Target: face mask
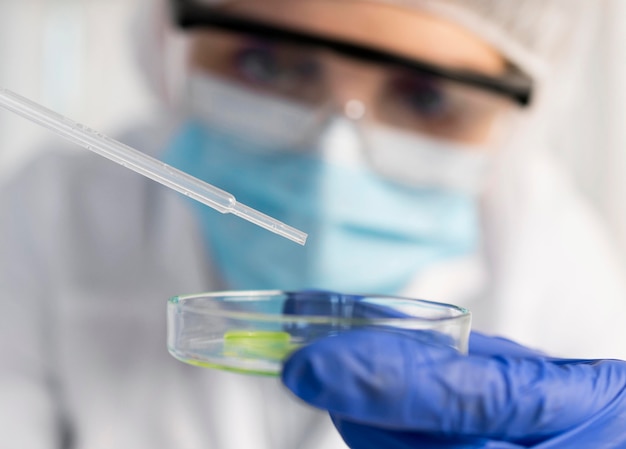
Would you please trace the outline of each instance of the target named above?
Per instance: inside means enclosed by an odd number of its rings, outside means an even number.
[[[327,122],[318,140],[310,147],[285,148],[277,149],[276,142],[243,133],[235,134],[230,126],[217,126],[205,116],[204,120],[190,119],[181,129],[164,156],[165,162],[232,193],[239,201],[309,233],[307,245],[302,247],[230,215],[223,215],[201,205],[195,207],[211,254],[230,289],[294,289],[315,288],[348,292],[397,293],[425,267],[474,252],[479,238],[475,194],[432,186],[415,186],[390,181],[369,167],[357,132],[338,117]],[[255,111],[268,111],[280,104],[279,100],[250,96],[258,109],[260,99],[275,102]],[[386,148],[394,148],[395,143],[391,137],[382,143]],[[283,129],[279,122],[269,134],[275,139],[277,130]],[[213,103],[218,112],[221,105]]]

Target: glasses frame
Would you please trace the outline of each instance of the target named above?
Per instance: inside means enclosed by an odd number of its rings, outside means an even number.
[[[182,29],[213,28],[228,31],[259,35],[271,40],[284,40],[299,44],[323,47],[342,55],[367,62],[397,65],[432,76],[474,86],[509,98],[520,106],[527,106],[531,103],[533,91],[533,80],[516,66],[510,66],[506,74],[497,78],[465,70],[457,70],[445,68],[385,51],[368,47],[352,42],[335,39],[247,18],[224,12],[222,8],[201,3],[199,0],[170,0],[174,23]]]

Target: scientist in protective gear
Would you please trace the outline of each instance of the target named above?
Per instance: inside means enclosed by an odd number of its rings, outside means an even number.
[[[0,289],[3,312],[0,316],[0,444],[7,447],[148,448],[338,448],[346,446],[326,415],[288,397],[277,381],[197,369],[175,361],[164,349],[164,299],[175,294],[224,289],[327,289],[350,292],[394,293],[463,305],[473,310],[475,330],[500,334],[564,357],[624,357],[626,302],[618,262],[599,224],[545,153],[545,131],[562,106],[559,88],[591,16],[590,1],[528,0],[415,0],[405,1],[247,0],[243,1],[173,0],[151,2],[138,23],[137,52],[148,81],[163,101],[162,118],[151,125],[138,126],[121,137],[127,143],[235,194],[240,201],[311,234],[304,248],[234,217],[222,216],[133,173],[88,154],[53,150],[36,159],[4,186],[0,194]],[[612,442],[624,409],[618,386],[624,363],[557,361],[500,340],[474,334],[468,359],[362,335],[359,341],[343,341],[329,354],[323,342],[288,360],[283,381],[296,395],[331,414],[345,441],[353,447],[412,447],[430,441],[433,447],[549,447],[567,428],[580,427],[593,415],[596,441]],[[590,405],[565,424],[543,427],[535,404],[565,404],[563,397]],[[424,359],[430,362],[433,384],[459,386],[458,390],[432,390],[433,396],[412,399],[419,386],[411,375]],[[338,360],[347,396],[336,396],[318,357]],[[385,395],[368,388],[360,374],[390,372]],[[512,411],[510,429],[489,425],[502,409]],[[495,388],[484,379],[510,379],[517,396]],[[548,396],[549,380],[560,380],[561,395]],[[594,402],[591,380],[607,394]],[[445,379],[444,373],[468,373],[468,377]],[[533,404],[524,403],[525,391],[532,391]],[[428,415],[424,404],[442,406]]]

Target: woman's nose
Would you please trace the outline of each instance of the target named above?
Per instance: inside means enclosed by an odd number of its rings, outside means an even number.
[[[359,120],[371,113],[378,95],[381,90],[382,77],[369,67],[361,63],[338,57],[332,57],[327,61],[326,72],[328,87],[331,99],[336,112],[351,120]]]

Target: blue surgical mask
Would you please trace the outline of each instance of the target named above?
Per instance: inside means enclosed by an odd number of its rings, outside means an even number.
[[[439,186],[416,186],[391,181],[363,164],[329,160],[325,157],[333,143],[322,129],[320,137],[307,148],[283,148],[277,151],[262,140],[236,133],[209,120],[190,119],[181,128],[164,155],[165,162],[232,193],[241,202],[308,233],[308,243],[302,247],[234,216],[221,214],[199,204],[194,205],[209,250],[229,289],[324,289],[347,292],[398,293],[419,273],[434,264],[475,252],[479,237],[476,193],[443,188]],[[323,129],[337,131],[331,119]]]

